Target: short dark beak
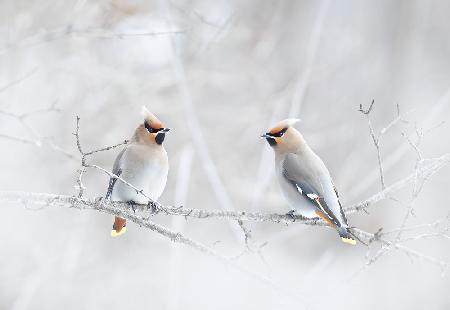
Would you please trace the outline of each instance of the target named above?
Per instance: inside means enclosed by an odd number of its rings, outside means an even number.
[[[172,129],[168,128],[162,128],[160,131],[164,133],[166,133],[170,131]]]
[[[268,134],[266,133],[260,136],[262,138],[273,138]]]

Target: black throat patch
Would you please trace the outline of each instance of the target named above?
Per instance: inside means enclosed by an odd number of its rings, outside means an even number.
[[[267,137],[266,139],[270,146],[275,146],[277,144],[275,139],[271,137]]]
[[[156,134],[155,141],[158,145],[161,145],[163,142],[165,138],[165,132],[160,132]]]

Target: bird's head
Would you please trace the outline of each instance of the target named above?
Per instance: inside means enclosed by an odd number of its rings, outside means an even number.
[[[301,120],[292,118],[283,120],[276,124],[268,130],[265,134],[261,135],[261,138],[265,138],[271,147],[275,149],[283,149],[287,150],[298,146],[299,140],[301,137],[299,132],[292,126]]]
[[[142,115],[144,119],[144,123],[140,124],[136,131],[136,136],[137,140],[146,144],[154,144],[161,145],[165,138],[166,133],[170,131],[170,128],[164,127],[163,123],[152,113],[144,106],[142,108]]]

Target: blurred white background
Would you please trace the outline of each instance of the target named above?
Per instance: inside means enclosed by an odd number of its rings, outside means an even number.
[[[358,110],[360,103],[367,107],[374,98],[373,125],[378,131],[396,117],[398,103],[410,123],[398,123],[383,138],[382,149],[388,185],[414,172],[416,154],[402,133],[414,138],[415,126],[428,130],[421,146],[424,157],[435,157],[450,152],[450,1],[347,1],[163,0],[159,1],[109,0],[28,1],[24,0],[0,0],[0,189],[74,195],[79,162],[61,151],[78,156],[74,136],[76,114],[81,117],[81,137],[85,150],[111,145],[129,138],[140,121],[140,106],[145,105],[173,129],[165,141],[171,167],[167,186],[160,203],[207,209],[233,208],[239,210],[286,213],[288,209],[271,174],[273,163],[271,150],[259,137],[272,123],[292,115],[303,120],[297,127],[329,167],[344,205],[354,204],[381,190],[375,148],[371,140],[366,119]],[[352,247],[340,242],[334,231],[321,227],[255,223],[249,224],[256,244],[268,243],[262,249],[266,264],[255,254],[245,254],[235,261],[279,285],[278,290],[229,268],[182,245],[176,245],[154,233],[130,223],[123,238],[110,238],[111,216],[91,211],[3,204],[0,231],[0,309],[325,309],[450,309],[449,276],[437,266],[393,250],[364,270],[367,248],[361,245]],[[235,233],[237,225],[223,220],[198,220],[157,216],[154,220],[210,246],[227,257],[239,256],[243,248],[243,236]],[[448,216],[450,200],[448,194],[450,169],[447,165],[431,178],[414,204],[414,212],[408,226],[430,223]],[[370,209],[370,214],[356,214],[349,217],[350,224],[371,232],[396,229],[401,225],[411,194],[411,185]],[[450,261],[450,240],[438,237],[405,244],[438,260]],[[109,178],[96,171],[89,171],[85,177],[86,197],[104,196]],[[110,169],[119,149],[94,156],[91,162]],[[52,107],[57,108],[19,118],[10,116]]]

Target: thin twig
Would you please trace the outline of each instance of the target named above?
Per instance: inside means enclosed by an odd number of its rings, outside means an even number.
[[[363,231],[359,229],[353,229],[353,232],[357,234],[361,238],[368,240],[372,240],[372,242],[380,242],[382,245],[382,251],[379,251],[375,257],[369,260],[366,264],[367,266],[372,264],[376,261],[382,256],[387,255],[387,250],[391,249],[395,249],[400,251],[410,257],[416,258],[420,260],[423,260],[438,266],[444,271],[450,267],[450,262],[443,261],[430,256],[419,252],[403,245],[389,241],[381,237],[374,234],[368,233]]]
[[[416,177],[417,173],[423,176],[429,176],[436,173],[443,167],[450,163],[450,154],[446,154],[442,156],[431,160],[428,164],[420,168],[418,172],[415,172],[385,188],[385,189],[375,194],[369,198],[359,203],[344,208],[345,213],[349,214],[367,209],[370,206],[381,200],[385,199],[392,193],[412,183]]]
[[[123,146],[129,143],[129,140],[124,140],[124,141],[111,146],[106,147],[98,149],[84,153],[84,156],[89,156],[96,153],[100,152],[107,151],[114,149],[118,147]]]
[[[369,109],[364,109],[362,104],[360,104],[359,109],[358,111],[366,115],[369,115],[373,108],[374,104],[374,99],[373,99],[369,107],[367,108]]]
[[[374,101],[373,99],[368,109],[364,110],[361,103],[360,106],[359,111],[365,115],[367,119],[371,137],[376,148],[377,152],[378,167],[379,169],[380,178],[382,190],[386,188],[383,168],[381,150],[381,142],[380,135],[376,135],[371,122],[370,115],[371,112],[374,106]]]

